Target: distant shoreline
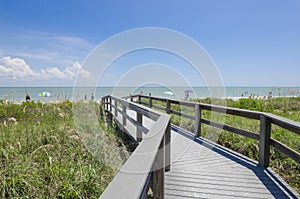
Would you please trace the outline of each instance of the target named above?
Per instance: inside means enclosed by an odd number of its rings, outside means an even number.
[[[131,94],[138,94],[142,92],[145,95],[149,95],[174,99],[184,99],[185,95],[184,90],[192,90],[188,98],[210,98],[216,96],[216,98],[225,98],[235,100],[244,98],[265,99],[270,96],[275,97],[296,97],[300,96],[300,87],[226,87],[222,88],[218,87],[212,87],[209,89],[205,87],[194,87],[190,88],[182,87],[141,87],[137,88],[133,87],[96,87],[98,88],[90,87],[80,87],[73,90],[73,87],[0,87],[0,100],[5,100],[17,102],[19,103],[25,100],[26,93],[30,95],[31,100],[45,102],[62,101],[67,100],[72,101],[91,100],[92,96],[98,102],[103,96],[112,95],[120,97],[127,96]],[[51,97],[41,97],[39,94],[43,92],[51,92]]]

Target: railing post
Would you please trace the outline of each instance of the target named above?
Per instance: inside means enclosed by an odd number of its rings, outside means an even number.
[[[118,115],[118,111],[117,102],[115,99],[114,102],[115,110],[114,108],[115,117],[119,116]]]
[[[131,94],[130,97],[130,101],[133,102],[133,98]]]
[[[163,139],[158,150],[153,166],[153,177],[152,182],[153,194],[153,198],[156,199],[163,199],[164,197],[164,177],[165,169],[163,165],[164,159],[164,149],[163,151],[164,145],[164,141]]]
[[[107,122],[109,127],[112,127],[112,123],[113,117],[112,113],[110,111],[106,111],[107,115]]]
[[[122,125],[124,126],[128,125],[126,123],[126,107],[123,103],[122,106]]]
[[[141,142],[142,140],[142,131],[137,125],[136,130],[136,138],[138,142]],[[136,119],[138,123],[142,126],[142,114],[138,112],[136,112]]]
[[[170,156],[171,150],[171,142],[170,144],[171,138],[171,123],[169,122],[164,136],[165,148],[165,172],[170,171],[171,159],[171,154]]]
[[[106,98],[107,97],[103,98],[103,109],[106,110]]]
[[[194,126],[195,135],[196,137],[200,137],[201,135],[201,108],[200,104],[195,104],[195,128]]]
[[[150,95],[149,98],[149,108],[152,108],[152,99]]]
[[[109,111],[112,111],[112,100],[110,96],[109,101]]]
[[[108,110],[108,98],[105,99],[105,103],[106,107],[105,110]]]
[[[260,117],[260,131],[259,150],[259,165],[266,168],[269,166],[270,148],[270,141],[271,127],[271,123],[270,119],[265,116],[266,115],[261,114]]]
[[[168,100],[166,100],[166,113],[169,114],[170,114],[170,101]]]
[[[138,98],[138,104],[141,104],[141,95],[139,95]]]

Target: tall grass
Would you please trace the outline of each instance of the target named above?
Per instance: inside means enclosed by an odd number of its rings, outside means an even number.
[[[57,104],[44,104],[37,102],[25,102],[21,104],[6,103],[0,100],[0,198],[98,198],[112,179],[117,171],[112,168],[91,155],[83,145],[81,139],[76,132],[72,115],[72,102],[64,102]],[[118,145],[120,141],[110,129],[105,128],[109,138]],[[97,110],[97,114],[100,114],[100,110]]]

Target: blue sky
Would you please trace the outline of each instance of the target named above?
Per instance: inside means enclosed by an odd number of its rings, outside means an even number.
[[[0,86],[24,86],[24,82],[30,86],[72,86],[78,70],[82,70],[81,65],[88,53],[100,43],[115,34],[129,29],[145,27],[159,27],[172,29],[187,35],[203,46],[214,61],[218,68],[226,86],[300,86],[300,1],[296,0],[281,1],[277,0],[230,0],[222,1],[218,0],[164,1],[143,1],[139,0],[119,1],[83,1],[60,1],[28,0],[24,1],[10,0],[11,1],[0,1]],[[183,64],[179,66],[180,61],[165,54],[158,56],[156,52],[147,51],[128,57],[127,61],[121,60],[115,63],[115,67],[110,70],[103,85],[111,85],[110,78],[115,79],[122,75],[120,71],[128,70],[137,64],[147,63],[152,61],[167,64],[177,70],[192,76],[193,72]],[[191,78],[191,84],[196,85],[203,85],[203,81]],[[145,56],[145,60],[140,58]]]

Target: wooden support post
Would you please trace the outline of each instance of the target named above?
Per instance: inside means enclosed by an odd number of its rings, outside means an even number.
[[[168,100],[166,100],[166,113],[169,114],[170,114],[170,101]]]
[[[196,137],[200,137],[201,135],[201,108],[200,104],[195,104],[195,123],[194,132]]]
[[[114,108],[115,117],[119,116],[118,115],[118,111],[117,102],[115,99],[114,102],[115,110]]]
[[[133,102],[133,98],[131,94],[130,97],[130,101]]]
[[[271,122],[269,118],[268,118],[264,115],[260,115],[260,131],[259,150],[259,165],[266,168],[269,166],[270,150],[270,146]]]
[[[113,116],[111,112],[109,111],[107,111],[107,122],[109,127],[112,127],[112,122]]]
[[[143,141],[142,140],[142,131],[137,125],[136,130],[136,140],[139,142]],[[142,116],[144,116],[140,113],[136,112],[136,119],[138,123],[142,125],[143,124],[142,120]]]
[[[113,99],[109,98],[109,111],[112,111],[112,100]]]
[[[105,111],[106,109],[106,98],[104,98],[103,101],[103,107]]]
[[[164,136],[164,140],[165,144],[164,143],[165,150],[164,148],[165,152],[165,172],[170,171],[171,161],[171,123],[169,122]]]
[[[149,108],[152,108],[152,99],[149,95]]]
[[[127,122],[126,117],[126,106],[124,105],[122,105],[122,125],[125,126],[127,125],[127,123],[126,120]]]
[[[105,98],[106,103],[105,101],[106,108],[104,109],[107,110],[108,110],[108,98]]]
[[[138,98],[138,104],[141,104],[141,95],[139,95]]]
[[[160,145],[158,153],[157,152],[156,157],[153,166],[153,181],[152,179],[153,197],[155,199],[163,199],[164,197],[164,171],[165,169],[163,165],[164,161],[164,149],[163,151],[164,145],[164,141],[163,139]]]

